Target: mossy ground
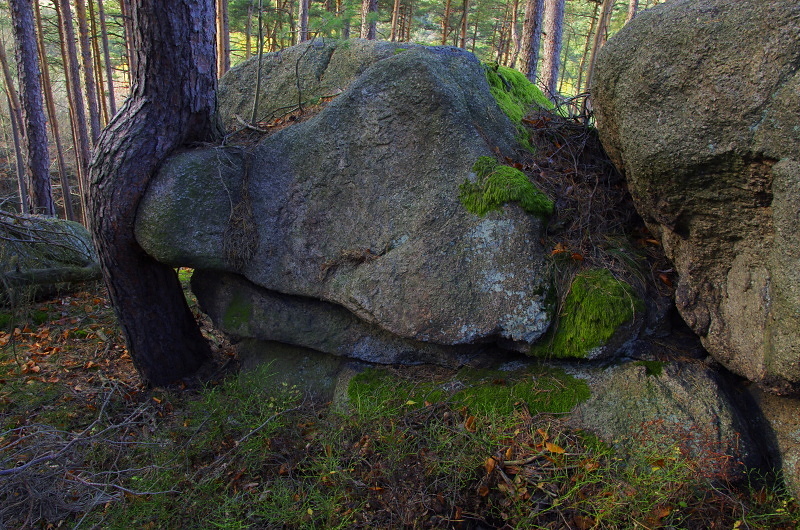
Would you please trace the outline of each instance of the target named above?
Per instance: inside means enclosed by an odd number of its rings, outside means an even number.
[[[554,105],[544,94],[541,90],[532,83],[519,71],[492,63],[486,63],[485,68],[485,74],[492,94],[503,112],[516,124],[521,124],[522,119],[530,110],[533,105],[545,110],[554,110]]]
[[[496,160],[490,157],[480,157],[473,166],[473,170],[478,178],[476,182],[465,181],[460,187],[459,199],[468,211],[480,216],[486,215],[489,211],[501,209],[504,204],[513,202],[517,203],[527,212],[541,218],[546,218],[553,214],[554,208],[553,202],[538,189],[523,172],[515,168],[499,164]]]
[[[644,310],[644,305],[629,284],[616,278],[606,269],[590,269],[579,272],[575,277],[555,323],[555,330],[532,347],[530,354],[541,357],[564,358],[588,358],[596,348],[604,346],[619,328],[634,319],[636,313]]]

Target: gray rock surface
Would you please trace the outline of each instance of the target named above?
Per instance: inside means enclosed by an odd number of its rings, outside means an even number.
[[[699,362],[685,363],[672,362],[644,364],[630,362],[600,371],[575,368],[568,370],[578,377],[587,378],[592,392],[591,398],[574,409],[567,422],[573,426],[593,431],[606,441],[629,451],[647,450],[647,443],[673,444],[688,455],[703,462],[706,472],[713,474],[729,473],[733,476],[743,471],[742,462],[749,468],[769,466],[761,442],[752,436],[752,418],[745,411],[748,407],[747,399],[739,395],[715,372]]]
[[[541,243],[542,221],[512,204],[481,218],[465,210],[457,195],[477,158],[516,150],[515,127],[499,110],[488,89],[482,65],[467,51],[445,47],[414,47],[376,62],[315,116],[268,137],[251,149],[217,148],[188,152],[171,158],[151,184],[137,216],[137,238],[147,252],[164,263],[235,273],[284,300],[313,299],[328,317],[342,308],[364,322],[367,336],[381,343],[384,331],[400,339],[445,346],[478,344],[501,339],[524,349],[545,331],[551,320],[546,306],[545,253]],[[280,339],[295,344],[310,345],[304,337]],[[265,313],[263,319],[284,317]]]
[[[777,396],[754,389],[751,392],[761,410],[767,424],[764,430],[764,434],[772,438],[778,458],[781,463],[781,471],[786,484],[789,489],[796,498],[800,498],[800,399]]]
[[[675,0],[645,11],[608,42],[598,58],[594,102],[600,136],[612,159],[625,175],[638,210],[660,241],[679,274],[675,301],[682,316],[702,340],[709,352],[730,370],[772,388],[800,391],[800,222],[797,217],[800,182],[800,4],[778,0]]]

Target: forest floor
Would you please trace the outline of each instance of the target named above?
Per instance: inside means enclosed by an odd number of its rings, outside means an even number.
[[[349,411],[334,410],[329,403],[316,403],[263,368],[241,373],[234,349],[212,329],[187,291],[204,333],[214,346],[214,361],[202,375],[164,389],[142,386],[130,359],[103,288],[97,284],[86,290],[19,307],[5,318],[0,338],[0,528],[556,528],[571,529],[610,528],[795,529],[800,525],[800,507],[775,482],[761,476],[706,476],[704,462],[643,440],[641,453],[623,461],[611,446],[586,433],[569,431],[556,415],[535,413],[520,400],[505,409],[470,405],[420,392],[437,371],[422,367],[367,383],[365,398],[352,401]],[[506,386],[506,381],[492,380],[494,395]]]

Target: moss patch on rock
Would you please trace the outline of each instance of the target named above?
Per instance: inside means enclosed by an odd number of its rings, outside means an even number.
[[[590,388],[584,380],[568,375],[561,369],[542,366],[532,366],[513,371],[492,370],[464,368],[448,377],[431,380],[420,381],[412,376],[405,377],[397,372],[378,368],[370,368],[351,378],[347,390],[349,403],[361,414],[380,416],[402,409],[414,409],[445,400],[459,407],[465,407],[472,414],[495,416],[508,416],[521,404],[526,405],[531,413],[568,413],[576,406],[590,397]]]
[[[560,358],[591,358],[594,350],[607,344],[619,327],[633,320],[636,313],[644,310],[644,304],[629,284],[615,278],[608,269],[590,269],[579,273],[575,278],[558,317],[556,328],[531,348],[531,355],[543,357]]]
[[[553,110],[554,106],[541,90],[528,80],[525,75],[516,70],[493,63],[486,63],[485,68],[487,81],[491,92],[503,112],[517,125],[521,124],[522,119],[534,104],[546,110]]]
[[[249,324],[253,309],[251,301],[241,293],[235,292],[230,301],[222,319],[223,327],[230,332],[236,332],[245,329]]]
[[[554,208],[554,203],[538,189],[522,171],[509,166],[501,165],[494,159],[490,157],[480,157],[472,168],[478,179],[474,182],[467,180],[461,185],[459,198],[464,206],[471,212],[482,217],[491,210],[501,209],[502,205],[511,202],[516,202],[527,212],[538,217],[545,218],[553,214]]]

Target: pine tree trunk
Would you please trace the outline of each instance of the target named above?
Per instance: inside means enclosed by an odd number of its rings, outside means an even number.
[[[557,98],[557,84],[559,79],[562,43],[565,0],[547,0],[544,18],[544,31],[545,35],[544,50],[544,57],[542,73],[542,85],[547,96],[554,102]]]
[[[128,63],[128,73],[129,87],[132,87],[134,73],[137,68],[137,56],[132,39],[133,31],[133,22],[131,10],[131,0],[119,0],[119,4],[123,20],[123,25],[125,33],[125,41]],[[62,0],[53,0],[57,2]]]
[[[614,0],[604,0],[601,12],[599,16],[598,23],[590,58],[586,80],[586,87],[587,91],[591,89],[594,75],[594,71],[597,53],[604,44],[606,40],[608,26],[613,10]]]
[[[39,4],[34,2],[34,12],[37,28],[37,43],[39,56],[41,64],[41,79],[43,92],[52,139],[56,149],[57,160],[65,215],[68,220],[76,221],[76,218],[72,204],[70,187],[63,150],[52,89],[47,58]]]
[[[101,127],[108,123],[109,117],[109,111],[107,107],[107,100],[105,90],[104,73],[101,58],[96,17],[93,0],[88,0],[88,18],[92,37],[90,41],[92,50],[93,64],[95,76],[95,84],[97,91],[97,99],[100,116],[100,121]]]
[[[222,77],[230,68],[230,41],[229,28],[228,5],[228,0],[217,0],[216,4],[217,10],[217,15],[216,19],[217,23],[216,31],[217,37],[217,59],[218,77]]]
[[[250,4],[248,4],[248,8],[246,20],[245,35],[245,59],[249,59],[252,54],[251,48],[252,44],[252,39],[251,35],[252,31],[253,5],[252,0]]]
[[[460,42],[460,47],[466,50],[466,39],[468,23],[469,4],[469,0],[463,0],[462,5],[462,17],[461,21]]]
[[[85,118],[85,110],[83,96],[80,90],[80,80],[76,45],[70,5],[67,0],[55,0],[54,4],[59,20],[59,31],[61,43],[62,58],[65,69],[65,76],[76,161],[76,165],[78,169],[78,184],[82,215],[85,225],[88,220],[87,216],[88,184],[88,169],[90,154],[90,144],[88,130]]]
[[[398,28],[399,20],[401,16],[400,12],[401,8],[401,0],[394,0],[394,4],[393,6],[391,26],[390,41],[396,41],[398,38]]]
[[[309,12],[310,4],[309,0],[299,0],[298,15],[299,26],[300,28],[298,36],[298,43],[307,41],[309,38],[308,28],[309,20]]]
[[[578,93],[586,93],[582,83],[587,60],[591,48],[590,44],[592,41],[592,36],[596,26],[599,6],[599,4],[595,4],[588,32],[585,39],[584,48],[579,69],[578,79],[576,88]]]
[[[116,99],[113,75],[113,70],[110,58],[110,50],[107,27],[103,0],[97,0],[98,4],[98,11],[100,23],[100,29],[103,51],[104,65],[106,74],[107,88],[106,92],[108,101],[109,119],[116,113]]]
[[[452,0],[446,0],[444,16],[442,20],[442,35],[441,44],[446,45],[447,41],[447,37],[449,33],[449,21],[451,14],[451,10]]]
[[[542,29],[542,20],[544,9],[544,0],[528,0],[526,4],[523,26],[523,34],[521,48],[521,70],[531,82],[536,82],[536,77],[539,58],[539,51],[541,43]]]
[[[377,12],[378,8],[377,0],[362,0],[361,21],[361,38],[371,40],[376,40],[376,22],[370,15]]]
[[[141,249],[134,236],[134,224],[137,207],[154,173],[168,156],[180,147],[213,140],[218,136],[216,121],[215,21],[213,0],[173,0],[167,3],[156,0],[133,0],[134,25],[133,42],[140,54],[131,96],[101,136],[91,167],[91,207],[92,229],[105,281],[131,356],[142,377],[152,385],[163,385],[196,371],[210,355],[210,348],[200,333],[173,269],[154,260]]]
[[[521,43],[518,28],[519,0],[513,0],[511,27],[511,41],[513,46],[509,63],[511,68],[515,68]]]
[[[8,106],[9,110],[9,117],[11,125],[16,164],[15,169],[17,179],[20,202],[20,212],[26,214],[30,213],[29,202],[29,195],[25,172],[25,163],[21,148],[21,140],[22,114],[18,94],[15,88],[8,63],[5,51],[5,44],[0,38],[0,66],[2,66]]]
[[[31,212],[51,216],[55,216],[55,208],[52,196],[49,171],[48,141],[39,73],[39,64],[32,4],[25,0],[9,0],[9,4],[14,32],[20,87],[20,97],[24,120],[25,144],[28,157],[26,170],[29,178],[29,187]]]
[[[638,0],[629,0],[628,12],[625,23],[627,24],[629,22],[636,16],[638,8]]]
[[[97,91],[95,80],[91,46],[89,38],[86,9],[84,0],[75,0],[76,16],[78,21],[79,35],[79,39],[84,77],[84,88],[86,92],[86,103],[89,114],[89,121],[92,145],[96,144],[101,129],[99,117],[99,110]]]

